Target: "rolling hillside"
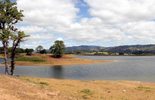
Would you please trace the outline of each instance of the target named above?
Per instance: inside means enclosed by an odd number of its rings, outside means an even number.
[[[151,53],[155,53],[155,44],[151,44],[149,45],[126,45],[122,46],[110,47],[93,46],[84,45],[80,46],[67,47],[66,50],[67,51],[78,51],[93,52],[97,52],[101,51],[108,52],[116,53],[114,52],[121,53],[134,53],[138,52]]]

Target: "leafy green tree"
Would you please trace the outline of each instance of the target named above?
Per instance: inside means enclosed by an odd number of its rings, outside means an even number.
[[[18,10],[16,5],[18,4],[16,2],[12,2],[9,0],[3,0],[1,1],[0,2],[0,39],[2,42],[4,50],[4,54],[5,66],[5,74],[8,74],[7,56],[7,51],[9,40],[11,36],[13,33],[13,32],[17,31],[17,27],[16,29],[14,25],[17,23],[19,22],[17,21],[22,21],[22,17],[24,17],[22,13],[24,11],[20,10],[20,11]]]
[[[29,37],[29,35],[25,35],[24,32],[19,31],[17,35],[14,34],[12,37],[13,43],[11,54],[11,67],[10,65],[11,69],[11,75],[15,74],[14,73],[15,65],[15,61],[14,60],[17,48],[18,47],[20,43],[24,41],[23,39],[26,37]]]
[[[28,55],[32,55],[32,52],[35,50],[26,48],[25,51],[27,56]]]
[[[47,50],[45,49],[44,49],[39,52],[42,54],[47,54]]]
[[[43,48],[40,44],[37,48],[36,46],[36,50],[39,54],[43,49]]]
[[[53,53],[54,57],[58,58],[62,57],[62,56],[65,52],[65,46],[63,41],[57,40],[56,40],[53,46],[50,47],[51,53]]]

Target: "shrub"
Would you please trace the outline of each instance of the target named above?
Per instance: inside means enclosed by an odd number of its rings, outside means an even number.
[[[48,83],[44,82],[40,82],[40,84],[44,85],[48,85]]]

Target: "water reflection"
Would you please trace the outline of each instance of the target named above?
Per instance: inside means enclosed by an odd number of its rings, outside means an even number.
[[[63,74],[64,70],[63,66],[58,65],[56,66],[49,67],[51,68],[51,74],[53,75],[50,75],[54,78],[60,79],[64,79],[63,75],[64,76]]]

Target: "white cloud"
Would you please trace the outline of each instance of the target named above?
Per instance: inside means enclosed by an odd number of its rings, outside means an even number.
[[[55,40],[63,41],[63,39],[62,38],[58,38]]]
[[[67,25],[73,22],[77,16],[76,17],[76,13],[80,10],[76,8],[75,9],[73,2],[70,0],[17,0],[18,8],[24,10],[24,16],[25,14],[24,23],[28,24],[37,25],[54,25],[52,26],[61,25]]]
[[[132,21],[151,20],[155,18],[154,12],[155,14],[155,5],[154,7],[155,1],[153,0],[121,0],[84,0],[89,4],[90,8],[89,11],[92,16],[98,17],[102,19],[107,23],[116,23]]]
[[[28,38],[30,39],[37,40],[44,40],[53,39],[54,37],[54,35],[50,33],[42,33],[40,34],[30,34],[32,35]]]
[[[18,28],[20,29],[19,30],[23,31],[28,34],[37,33],[43,32],[47,32],[48,30],[46,28],[37,26],[22,26]]]
[[[76,44],[74,45],[90,44],[114,46],[118,45],[133,44],[140,44],[155,43],[155,31],[154,26],[155,28],[155,22],[150,20],[155,19],[155,1],[153,0],[96,0],[84,0],[89,6],[89,12],[92,17],[90,18],[83,18],[78,22],[76,22],[77,15],[79,8],[74,7],[78,0],[74,1],[74,0],[23,0],[17,0],[18,6],[19,8],[24,10],[24,14],[25,16],[24,21],[20,24],[29,24],[29,26],[20,26],[18,29],[23,30],[31,35],[30,40],[28,43],[36,46],[40,43],[44,45],[48,48],[49,41],[54,42],[58,38],[57,33],[69,44],[66,45],[71,45]]]

